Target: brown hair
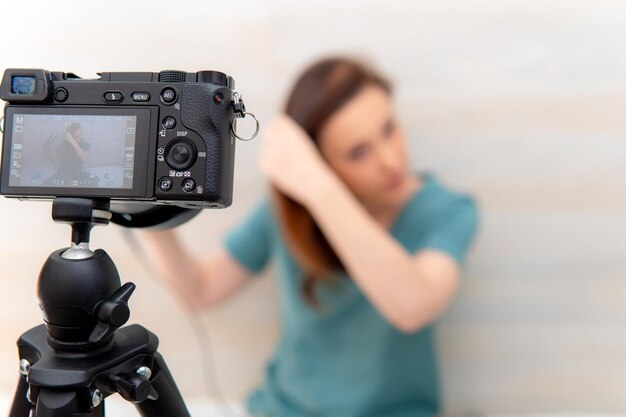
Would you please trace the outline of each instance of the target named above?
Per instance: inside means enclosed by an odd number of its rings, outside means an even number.
[[[369,67],[355,60],[344,58],[329,58],[317,62],[302,73],[295,83],[288,98],[285,113],[301,126],[319,147],[318,137],[322,128],[329,118],[360,92],[364,87],[373,85],[378,86],[391,93],[391,84]],[[329,278],[333,272],[345,270],[342,263],[307,209],[303,206],[274,188],[273,192],[284,236],[294,255],[301,265],[305,273],[302,290],[306,301],[313,305],[318,305],[314,293],[316,283]]]
[[[80,123],[72,122],[66,129],[69,133],[73,135],[76,131],[82,129],[82,127]]]

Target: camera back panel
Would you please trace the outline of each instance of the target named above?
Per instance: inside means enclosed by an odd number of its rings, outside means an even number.
[[[235,140],[231,133],[231,122],[234,116],[232,104],[234,81],[223,73],[214,71],[191,73],[172,71],[157,73],[102,73],[98,80],[83,80],[72,74],[20,69],[6,71],[0,89],[0,97],[9,103],[5,108],[0,193],[10,197],[33,198],[52,198],[62,196],[103,197],[120,200],[169,204],[192,208],[227,207],[232,201]]]

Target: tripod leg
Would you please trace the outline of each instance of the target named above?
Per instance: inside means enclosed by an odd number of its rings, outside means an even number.
[[[158,394],[158,400],[146,400],[135,405],[141,417],[191,417],[186,407],[182,397],[170,372],[162,356],[158,352],[154,352],[154,357],[155,361],[154,366],[155,373],[150,379],[152,385]]]
[[[28,417],[30,412],[31,407],[26,397],[28,389],[28,384],[25,377],[20,377],[16,389],[12,405],[9,413],[9,417]]]

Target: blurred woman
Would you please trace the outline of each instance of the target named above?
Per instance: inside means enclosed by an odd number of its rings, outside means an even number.
[[[436,416],[440,411],[440,394],[433,332],[435,319],[445,310],[459,286],[462,264],[477,227],[477,209],[471,196],[448,190],[433,174],[412,172],[406,135],[392,105],[391,86],[381,75],[364,65],[346,58],[318,61],[299,77],[289,96],[285,110],[266,127],[260,165],[274,188],[271,196],[252,211],[245,221],[225,237],[222,248],[205,259],[196,259],[187,252],[173,231],[149,233],[151,246],[168,278],[193,308],[206,308],[226,299],[261,272],[271,259],[276,263],[281,295],[281,335],[277,350],[267,369],[265,384],[249,396],[248,405],[251,415],[276,417],[305,416],[386,416],[393,417]]]
[[[56,174],[46,180],[46,185],[68,185],[74,182],[79,182],[82,186],[95,185],[90,183],[93,179],[88,173],[83,170],[85,162],[89,159],[89,144],[85,141],[83,128],[80,124],[73,122],[65,130],[63,134],[63,141],[55,148],[51,145],[54,143],[50,138],[44,147],[47,157],[56,163]]]

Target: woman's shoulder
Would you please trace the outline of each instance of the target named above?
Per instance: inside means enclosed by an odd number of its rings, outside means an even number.
[[[413,199],[410,210],[413,218],[420,222],[429,221],[445,220],[451,216],[456,216],[462,213],[469,218],[476,217],[478,211],[476,198],[469,192],[450,187],[442,181],[435,174],[427,172],[422,174],[423,183],[422,188]]]
[[[467,191],[449,187],[433,174],[427,174],[433,190],[432,202],[438,206],[437,208],[456,207],[461,207],[476,206],[476,200],[474,196]]]
[[[425,185],[416,199],[416,203],[398,235],[403,244],[412,252],[428,248],[442,250],[453,256],[462,265],[464,261],[465,254],[479,227],[478,211],[476,201],[470,193],[449,187],[441,182],[431,174],[426,177]]]

